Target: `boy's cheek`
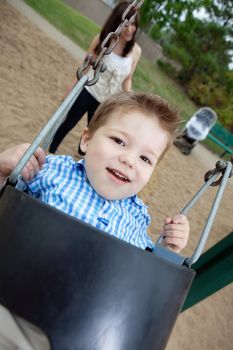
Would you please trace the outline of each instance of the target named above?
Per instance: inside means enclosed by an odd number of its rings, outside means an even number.
[[[94,155],[95,161],[102,162],[100,163],[104,162],[104,164],[107,163],[107,164],[114,159],[118,159],[118,154],[112,146],[108,144],[102,144],[100,147],[98,146],[95,151],[94,149],[95,154]]]
[[[144,173],[142,173],[141,180],[141,189],[143,189],[147,184],[150,180],[153,173],[153,171],[148,171],[147,173],[144,169]]]
[[[153,174],[155,168],[155,164],[154,166],[150,167],[150,169],[148,169],[147,178],[147,180],[145,181],[149,182]]]
[[[99,161],[102,157],[103,154],[102,149],[100,146],[90,145],[92,146],[88,148],[86,154],[87,157],[94,162]]]

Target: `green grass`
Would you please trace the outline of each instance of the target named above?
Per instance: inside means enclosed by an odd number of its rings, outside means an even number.
[[[183,120],[188,120],[197,108],[187,96],[179,85],[177,84],[165,74],[163,72],[158,66],[157,64],[153,64],[149,62],[144,58],[142,58],[139,63],[134,76],[133,81],[133,85],[134,89],[146,92],[151,92],[159,95],[168,100],[171,105],[176,107],[180,114]]]
[[[209,149],[214,153],[220,155],[222,155],[224,153],[224,149],[215,143],[207,137],[204,141],[201,142],[205,147]],[[225,160],[231,161],[231,155],[228,153],[221,157]]]
[[[68,37],[82,48],[82,49],[87,50],[94,36],[100,31],[100,27],[98,25],[70,7],[60,0],[23,0],[41,15],[49,22]]]

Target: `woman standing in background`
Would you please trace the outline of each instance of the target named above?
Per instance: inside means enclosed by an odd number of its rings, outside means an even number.
[[[107,67],[106,71],[100,75],[97,84],[85,87],[80,94],[69,111],[65,120],[57,130],[51,143],[49,149],[49,153],[55,153],[58,147],[64,138],[69,132],[81,119],[86,112],[88,113],[88,125],[98,105],[111,95],[121,90],[130,91],[132,86],[132,78],[141,54],[141,48],[135,41],[135,37],[139,24],[139,15],[137,14],[134,21],[128,27],[124,27],[120,35],[118,44],[116,45],[111,54],[104,56],[103,60]],[[87,53],[97,57],[101,49],[101,44],[108,34],[115,31],[121,22],[122,16],[130,3],[127,1],[122,1],[115,7],[103,27],[100,33],[93,40]],[[129,19],[134,13],[132,9],[125,18]],[[78,154],[82,156],[84,155],[80,148],[80,143],[78,149]],[[106,46],[108,47],[112,43],[108,42]]]

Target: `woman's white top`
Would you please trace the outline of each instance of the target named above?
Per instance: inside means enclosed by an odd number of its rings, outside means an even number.
[[[101,103],[108,97],[113,94],[122,90],[122,84],[124,80],[128,77],[131,71],[132,63],[133,63],[132,54],[128,56],[124,57],[118,55],[113,52],[111,54],[104,56],[103,61],[106,64],[107,68],[104,73],[100,73],[98,82],[94,85],[85,87],[88,91],[97,101]],[[90,79],[94,78],[93,77],[93,71],[87,73]]]

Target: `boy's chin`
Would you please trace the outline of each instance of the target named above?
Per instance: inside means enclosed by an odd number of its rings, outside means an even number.
[[[121,200],[131,197],[135,195],[134,193],[130,194],[132,193],[122,193],[116,192],[110,193],[106,191],[100,191],[102,190],[98,191],[96,190],[97,193],[102,197],[107,200],[113,201],[114,200]]]

